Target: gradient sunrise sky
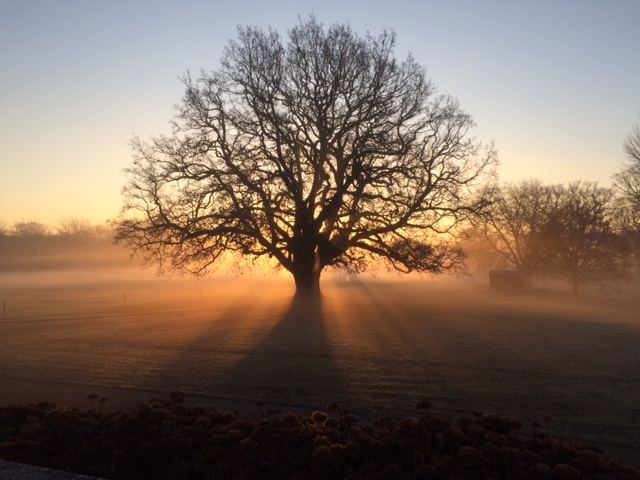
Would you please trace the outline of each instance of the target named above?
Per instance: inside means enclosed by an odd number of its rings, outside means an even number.
[[[0,221],[9,226],[20,220],[34,220],[54,226],[64,217],[79,217],[98,225],[118,214],[125,177],[122,171],[131,161],[130,139],[170,132],[169,122],[184,90],[178,77],[187,71],[216,70],[225,43],[236,36],[236,26],[274,27],[282,33],[312,12],[324,24],[348,21],[358,33],[379,33],[384,27],[397,32],[396,57],[403,58],[411,51],[442,93],[454,95],[477,122],[476,136],[486,142],[494,141],[500,155],[500,179],[515,181],[537,178],[547,183],[589,179],[607,187],[625,160],[621,143],[640,117],[640,0],[495,1],[491,0],[353,1],[272,1],[0,0]]]

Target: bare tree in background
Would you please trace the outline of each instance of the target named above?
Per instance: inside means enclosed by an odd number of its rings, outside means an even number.
[[[623,144],[624,151],[628,161],[619,172],[613,175],[614,185],[620,193],[619,204],[619,208],[616,220],[620,228],[627,236],[633,245],[636,262],[640,260],[640,121],[637,122]]]
[[[86,218],[69,217],[65,217],[59,221],[59,225],[56,229],[59,236],[83,241],[92,240],[94,239],[93,231],[94,229],[90,222]]]
[[[577,296],[581,287],[589,284],[617,284],[631,280],[631,266],[630,245],[627,238],[614,228],[615,224],[614,216],[617,211],[612,189],[599,187],[596,183],[576,181],[567,186],[557,185],[551,190],[552,204],[546,226],[543,233],[545,268],[546,273],[549,277],[567,281],[572,285],[574,294]]]
[[[86,243],[111,243],[113,239],[113,232],[108,225],[92,225],[88,219],[79,217],[65,217],[60,220],[56,229],[59,237],[73,242]]]
[[[26,239],[41,239],[51,234],[50,227],[45,224],[35,221],[19,221],[14,224],[13,229],[13,233],[17,236]]]
[[[534,278],[550,278],[568,282],[576,295],[585,284],[616,284],[631,280],[631,254],[629,238],[621,227],[624,211],[616,200],[612,189],[602,188],[595,183],[578,181],[565,185],[547,186],[536,180],[517,184],[507,184],[495,188],[491,196],[491,206],[473,219],[472,234],[482,239],[486,257],[490,259],[498,258],[507,261],[508,265],[524,273],[529,282]]]
[[[491,201],[490,206],[473,219],[473,234],[482,239],[488,254],[510,265],[524,274],[526,281],[530,286],[533,275],[539,273],[543,265],[543,254],[541,242],[541,232],[545,225],[547,213],[549,209],[549,200],[548,188],[536,179],[516,184],[506,184],[496,187],[491,193]]]
[[[637,122],[623,144],[624,151],[628,161],[620,172],[613,176],[616,186],[629,201],[635,206],[637,210],[640,210],[640,121]]]
[[[174,122],[174,135],[133,142],[135,157],[124,192],[123,214],[114,223],[117,239],[158,268],[204,274],[229,252],[246,258],[271,257],[294,276],[297,294],[318,294],[321,271],[330,266],[362,271],[380,259],[398,272],[444,272],[461,266],[462,254],[446,237],[466,215],[480,207],[472,195],[495,161],[494,149],[482,145],[469,134],[475,124],[452,97],[437,95],[424,70],[410,55],[402,62],[394,58],[395,34],[360,37],[347,25],[335,24],[326,30],[313,16],[289,30],[286,44],[276,31],[240,27],[237,38],[228,44],[217,72],[203,72],[197,80],[184,76],[186,91]]]

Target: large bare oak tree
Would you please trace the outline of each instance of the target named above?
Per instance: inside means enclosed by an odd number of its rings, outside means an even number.
[[[359,271],[380,260],[397,271],[443,272],[461,265],[461,251],[447,240],[447,233],[479,205],[473,194],[495,162],[495,152],[470,135],[475,124],[452,97],[438,95],[423,68],[410,56],[401,62],[394,57],[395,34],[358,36],[348,25],[336,24],[327,29],[312,16],[289,30],[286,41],[275,31],[239,27],[238,37],[228,43],[218,70],[184,77],[186,91],[175,117],[173,135],[132,142],[136,158],[129,169],[122,214],[115,222],[117,239],[160,268],[204,274],[228,252],[251,258],[270,256],[294,276],[297,294],[318,293],[320,276],[326,266],[344,267]]]

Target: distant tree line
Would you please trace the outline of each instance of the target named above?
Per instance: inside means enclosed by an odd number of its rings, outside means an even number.
[[[595,284],[616,286],[632,281],[640,256],[640,126],[636,126],[625,142],[624,149],[629,162],[615,175],[613,188],[603,188],[592,182],[577,181],[566,184],[546,185],[536,179],[515,184],[505,183],[487,188],[488,207],[478,215],[471,217],[471,226],[465,233],[465,251],[485,266],[505,266],[522,272],[528,285],[542,279],[555,279],[570,283],[576,296],[582,287]]]
[[[466,235],[474,253],[483,256],[486,264],[497,266],[503,265],[522,271],[529,286],[539,279],[554,279],[568,282],[576,295],[585,284],[606,284],[617,285],[631,280],[634,260],[633,237],[626,232],[620,222],[620,202],[613,189],[600,187],[596,183],[577,181],[567,184],[545,185],[536,180],[515,184],[504,184],[493,188],[491,206],[480,215],[473,218],[471,227]]]
[[[5,237],[17,237],[26,240],[32,240],[41,239],[47,237],[57,237],[68,241],[77,242],[98,242],[106,240],[111,241],[113,237],[111,230],[107,225],[92,225],[86,218],[66,217],[59,221],[58,227],[51,227],[44,223],[31,220],[24,220],[16,222],[11,227],[5,222],[0,220],[0,236]]]
[[[85,218],[64,217],[56,227],[32,220],[19,221],[10,226],[6,222],[0,221],[0,270],[5,271],[37,269],[70,268],[117,264],[127,262],[127,255],[113,245],[113,233],[108,225],[93,225]]]

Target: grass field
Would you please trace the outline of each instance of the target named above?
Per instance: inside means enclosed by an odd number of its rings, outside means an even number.
[[[436,413],[455,415],[481,411],[515,415],[528,424],[536,420],[555,434],[609,444],[639,447],[640,418],[640,300],[634,296],[573,298],[556,294],[509,295],[490,293],[486,285],[440,281],[326,281],[320,308],[314,312],[292,304],[290,284],[256,279],[193,281],[164,280],[121,273],[92,272],[91,276],[77,273],[0,275],[0,293],[5,309],[0,325],[0,379],[48,380],[94,386],[126,387],[161,392],[176,390],[223,399],[261,401],[276,405],[319,408],[334,400],[357,413],[405,415],[416,413],[415,403],[426,398],[434,404]]]

